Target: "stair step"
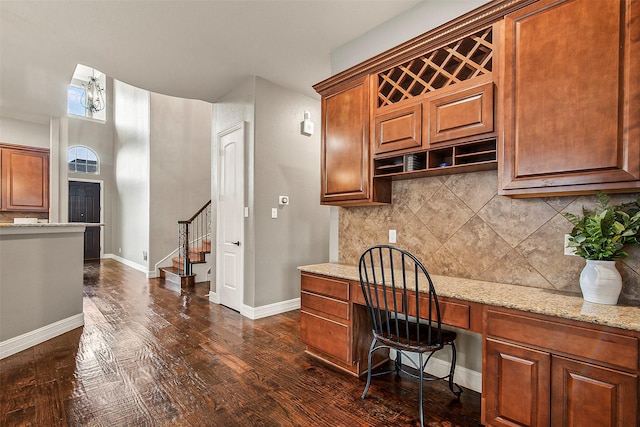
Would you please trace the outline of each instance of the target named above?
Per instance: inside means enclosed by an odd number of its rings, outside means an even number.
[[[183,275],[180,269],[173,267],[161,267],[160,270],[160,278],[164,279],[178,285],[183,286],[191,286],[195,284],[195,275]]]
[[[190,260],[191,264],[199,264],[206,263],[206,259],[204,255],[200,256],[192,256],[194,255],[190,256]],[[183,258],[181,257],[173,257],[172,259],[173,267],[177,268],[182,269],[183,265]]]

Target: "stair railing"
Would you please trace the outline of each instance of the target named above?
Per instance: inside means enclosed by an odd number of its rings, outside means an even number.
[[[179,258],[182,268],[182,275],[192,275],[192,266],[190,248],[198,246],[204,248],[206,238],[209,237],[211,228],[211,199],[206,204],[195,213],[190,219],[178,221],[178,236]]]

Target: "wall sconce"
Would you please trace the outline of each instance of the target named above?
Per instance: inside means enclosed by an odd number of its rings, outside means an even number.
[[[314,131],[314,124],[311,120],[309,111],[304,111],[304,119],[301,123],[301,134],[307,136],[312,136]]]

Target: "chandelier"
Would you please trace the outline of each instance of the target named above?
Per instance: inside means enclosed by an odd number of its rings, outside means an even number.
[[[85,90],[83,96],[82,94],[81,103],[85,109],[93,113],[103,110],[105,108],[104,93],[104,89],[100,85],[97,78],[95,76],[91,76],[86,84],[82,85]]]

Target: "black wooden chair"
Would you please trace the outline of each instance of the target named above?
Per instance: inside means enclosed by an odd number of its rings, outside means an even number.
[[[397,355],[394,367],[397,374],[403,372],[419,380],[419,397],[420,425],[423,426],[423,380],[448,380],[450,390],[458,399],[463,390],[453,382],[456,361],[455,332],[441,328],[440,309],[436,292],[432,281],[424,266],[415,256],[404,250],[388,245],[376,245],[366,250],[361,256],[359,263],[360,282],[371,320],[373,332],[373,340],[369,351],[367,381],[362,397],[365,398],[371,384],[372,377],[394,372],[394,370],[372,373],[372,354],[381,349],[394,349]],[[449,374],[438,378],[425,376],[424,370],[432,355],[446,346],[451,346],[452,356]],[[417,353],[418,359],[417,365],[411,358],[406,357],[417,370],[417,375],[403,368],[402,357],[406,353]],[[413,297],[412,290],[417,290],[420,298]]]

